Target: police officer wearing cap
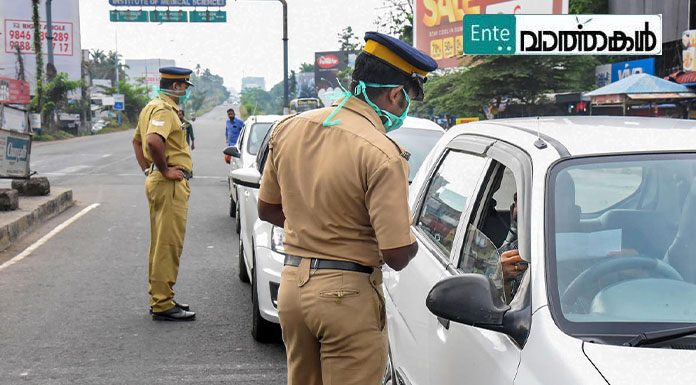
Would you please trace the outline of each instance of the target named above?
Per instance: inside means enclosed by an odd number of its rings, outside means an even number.
[[[259,218],[284,227],[286,256],[278,297],[278,310],[288,361],[288,384],[293,385],[370,385],[379,383],[385,371],[388,346],[381,266],[385,263],[397,271],[403,269],[418,250],[416,240],[410,229],[411,216],[407,200],[409,167],[406,150],[386,136],[387,131],[398,129],[406,116],[411,100],[421,100],[427,73],[437,68],[436,62],[427,55],[396,39],[380,33],[370,32],[365,35],[366,44],[363,52],[357,57],[350,89],[330,107],[308,111],[280,122],[273,131],[268,159],[262,179],[258,206]]]
[[[180,258],[183,247],[186,225],[190,190],[188,181],[193,166],[189,146],[186,140],[186,132],[178,116],[179,104],[184,104],[189,95],[190,78],[191,70],[177,67],[164,67],[159,70],[161,76],[160,87],[156,95],[141,111],[133,141],[135,156],[147,179],[145,184],[146,194],[149,205],[151,232],[148,275],[149,279],[150,310],[153,320],[186,321],[195,319],[195,313],[189,310],[189,306],[175,302],[173,287],[176,282]]]

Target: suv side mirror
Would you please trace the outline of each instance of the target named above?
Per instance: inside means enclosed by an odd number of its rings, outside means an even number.
[[[256,168],[245,168],[241,169],[237,169],[231,172],[231,178],[233,183],[244,186],[258,189],[260,187],[261,175]]]
[[[227,146],[223,151],[224,154],[235,158],[240,158],[241,156],[240,152],[239,151],[236,146]]]
[[[432,288],[426,299],[426,306],[436,316],[459,323],[486,328],[493,326],[499,327],[503,325],[503,317],[510,307],[502,301],[498,294],[498,290],[490,279],[480,274],[464,274],[443,279]]]

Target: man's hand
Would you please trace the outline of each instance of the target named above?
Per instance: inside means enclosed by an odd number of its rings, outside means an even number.
[[[381,251],[384,258],[385,263],[394,270],[399,271],[406,267],[410,261],[416,254],[418,250],[418,245],[416,241],[412,244],[407,246],[391,249],[382,249]]]
[[[165,178],[171,180],[175,180],[180,181],[184,179],[184,173],[180,170],[184,170],[185,169],[181,166],[176,165],[178,166],[169,167],[163,172],[162,173]]]
[[[194,150],[195,148],[195,143],[192,139],[191,146],[191,150]]]
[[[522,259],[519,254],[519,250],[510,250],[505,252],[501,255],[501,259],[504,279],[505,281],[509,281],[513,280],[523,273],[528,268],[528,263]]]

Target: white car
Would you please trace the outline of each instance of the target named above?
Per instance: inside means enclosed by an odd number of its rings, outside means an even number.
[[[425,160],[411,186],[409,199],[419,251],[404,270],[383,269],[389,334],[389,358],[383,384],[437,385],[460,384],[692,384],[696,383],[696,150],[696,123],[673,119],[608,117],[604,116],[493,120],[455,126],[448,131]],[[498,248],[515,237],[521,259],[507,275],[503,273]],[[513,196],[517,199],[516,227],[511,225]]]
[[[252,281],[252,336],[259,341],[273,340],[278,334],[277,298],[281,272],[284,264],[283,229],[264,221],[259,220],[257,211],[259,182],[266,162],[271,129],[262,143],[253,167],[232,171],[231,177],[236,185],[240,201],[238,217],[241,223],[239,254],[239,278],[245,282]],[[389,133],[389,136],[399,142],[410,154],[411,179],[430,150],[444,133],[442,128],[429,120],[407,117],[402,128]]]
[[[246,168],[251,167],[255,159],[262,141],[272,124],[284,116],[279,115],[252,115],[246,120],[237,140],[236,144],[225,149],[224,153],[231,156],[230,161],[228,180],[228,185],[230,198],[229,205],[229,213],[231,217],[236,217],[235,228],[239,234],[239,222],[237,214],[237,189],[231,178],[232,171],[242,168]]]

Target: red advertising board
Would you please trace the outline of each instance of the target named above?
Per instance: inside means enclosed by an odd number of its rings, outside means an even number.
[[[459,66],[463,59],[463,18],[465,14],[559,14],[568,13],[568,0],[415,0],[414,29],[414,39],[415,47],[428,54],[436,60],[440,68],[447,68]]]
[[[0,103],[17,104],[29,104],[31,103],[29,83],[25,81],[12,79],[8,78],[0,77]]]

